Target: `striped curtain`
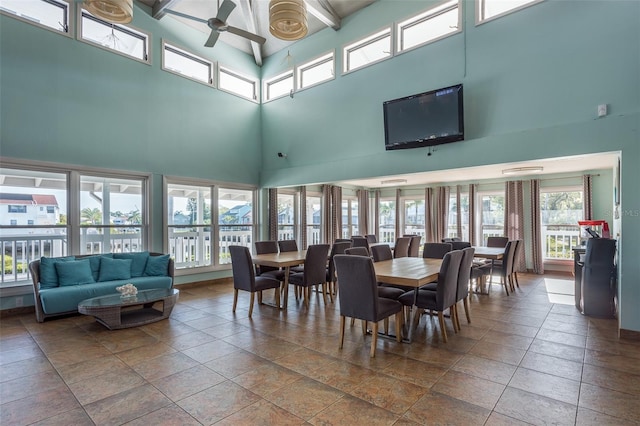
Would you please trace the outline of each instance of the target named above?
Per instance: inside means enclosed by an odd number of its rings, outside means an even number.
[[[541,237],[542,233],[541,224],[540,199],[540,179],[533,179],[530,181],[531,191],[531,239],[532,259],[533,263],[532,268],[534,273],[539,274],[544,274],[544,267],[542,250]]]
[[[436,190],[436,195],[434,199],[435,203],[434,210],[435,227],[434,232],[434,238],[436,242],[440,242],[442,239],[447,237],[448,232],[448,221],[449,203],[450,187],[438,187]]]
[[[300,216],[300,246],[305,249],[307,248],[307,221],[306,198],[306,186],[301,186],[299,191],[299,195],[300,201],[299,200]]]
[[[332,232],[332,237],[330,241],[330,245],[334,242],[336,238],[342,238],[342,188],[338,186],[332,186],[332,210],[331,208],[332,215],[332,221],[334,225]]]
[[[524,240],[524,218],[523,195],[523,188],[522,181],[507,181],[505,191],[506,195],[505,202],[505,235],[511,240]],[[526,269],[524,250],[519,250],[518,256],[515,260],[514,268],[518,271],[522,271]]]
[[[592,175],[586,174],[583,177],[583,220],[592,220]]]
[[[380,191],[376,190],[374,194],[374,234],[375,234],[378,241],[379,241],[380,237],[379,232],[379,211],[380,195]]]
[[[361,189],[356,191],[357,198],[358,202],[358,225],[359,231],[361,235],[365,235],[369,234],[369,225],[368,221],[369,213],[369,194],[368,190]]]
[[[469,184],[469,216],[468,220],[469,240],[472,246],[475,245],[476,237],[476,223],[475,219],[477,188],[477,184]]]
[[[433,188],[425,188],[425,242],[439,242],[434,239],[434,231],[433,208]]]
[[[402,236],[401,225],[401,220],[400,220],[402,212],[401,205],[401,191],[400,189],[396,189],[395,206],[395,231],[396,239]]]
[[[322,239],[323,243],[328,244],[332,244],[334,240],[333,236],[332,203],[331,205],[332,195],[332,185],[324,185],[322,188],[322,232],[323,232]]]
[[[456,188],[456,226],[457,224],[456,235],[463,241],[470,241],[467,239],[465,240],[465,236],[463,236],[462,229],[462,220],[461,197],[461,185],[457,185]]]
[[[277,188],[269,188],[268,193],[268,218],[269,240],[278,240],[278,197]]]

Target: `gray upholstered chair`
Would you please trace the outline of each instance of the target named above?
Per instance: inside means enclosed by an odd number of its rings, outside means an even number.
[[[453,250],[452,243],[425,243],[423,249],[423,258],[444,259],[445,254]]]
[[[278,242],[279,252],[289,252],[298,251],[298,248],[296,240],[279,240]],[[302,272],[304,267],[302,265],[290,267],[290,272],[295,273]]]
[[[280,268],[268,266],[260,265],[256,265],[256,274],[259,276],[267,276],[278,279],[280,282],[284,281],[285,271]],[[267,241],[259,241],[255,242],[256,254],[261,254],[278,253],[278,246],[277,241],[273,240]]]
[[[369,321],[373,324],[370,356],[374,358],[377,344],[378,322],[395,314],[396,341],[401,342],[401,333],[403,305],[397,301],[378,297],[376,276],[372,259],[368,256],[336,255],[334,259],[337,275],[340,282],[340,296],[339,300],[340,310],[340,348],[343,347],[346,317],[361,319],[364,323],[364,329]]]
[[[307,308],[309,307],[310,291],[312,286],[320,285],[322,287],[323,301],[327,304],[326,279],[326,275],[327,259],[330,247],[328,244],[319,244],[317,245],[310,245],[307,250],[304,265],[304,271],[291,274],[289,278],[289,283],[302,288],[304,302]]]
[[[462,300],[468,324],[471,322],[468,299],[471,274],[473,261],[475,250],[472,246],[462,249],[463,256],[460,265],[457,283],[456,302],[454,305],[457,330],[460,330],[460,325],[458,312],[457,310],[458,302]]]
[[[352,247],[364,247],[367,249],[368,253],[370,253],[370,249],[368,240],[365,237],[361,236],[353,236],[351,240],[352,240]]]
[[[345,250],[345,254],[350,255],[366,256],[368,257],[371,255],[366,247],[352,247]]]
[[[373,244],[378,242],[377,239],[376,235],[372,234],[369,234],[365,235],[365,237],[367,240],[369,244]]]
[[[492,236],[488,237],[487,238],[487,247],[492,247],[501,248],[505,247],[509,239],[508,237]]]
[[[333,295],[337,294],[337,281],[335,271],[335,265],[333,259],[336,254],[344,254],[346,249],[351,248],[351,241],[350,240],[343,242],[336,242],[332,245],[329,257],[326,280],[328,284],[328,291],[331,299],[333,302]]]
[[[396,239],[396,240],[393,252],[394,259],[395,258],[409,257],[409,246],[411,241],[411,237],[400,237]]]
[[[416,291],[418,292],[416,302],[416,307],[420,309],[426,309],[437,312],[443,341],[447,343],[447,337],[444,319],[444,311],[450,308],[452,322],[454,323],[454,331],[456,330],[455,319],[455,311],[452,306],[456,303],[456,295],[459,270],[463,255],[462,251],[452,251],[445,254],[440,268],[436,290],[419,289],[410,291],[401,296],[398,300],[405,306],[413,306]],[[419,320],[419,315],[414,316]]]
[[[275,289],[275,301],[278,308],[280,305],[280,281],[276,278],[264,276],[255,276],[255,271],[250,252],[248,248],[244,246],[228,246],[231,255],[234,287],[234,299],[232,312],[236,311],[238,291],[242,290],[250,292],[251,296],[248,316],[251,318],[254,304],[254,294],[258,291],[258,303],[262,304],[262,290]]]
[[[419,235],[413,235],[409,237],[411,238],[411,240],[409,246],[409,254],[408,252],[409,257],[419,257],[419,251],[422,237]]]
[[[493,264],[493,268],[486,270],[494,274],[499,273],[501,283],[504,287],[506,294],[509,295],[509,288],[515,289],[512,284],[513,276],[512,277],[513,271],[514,261],[517,245],[517,240],[507,242],[505,247],[502,262],[498,263],[497,261]],[[489,287],[491,284],[491,276],[489,279]]]
[[[461,238],[457,237],[452,237],[450,238],[443,238],[441,241],[441,242],[446,243],[457,242],[461,241]]]
[[[451,242],[452,248],[452,250],[462,250],[466,248],[471,247],[471,243],[470,242],[456,241],[455,242]]]
[[[374,261],[375,262],[386,260],[389,260],[393,258],[393,254],[389,245],[385,244],[379,244],[370,247],[371,254]]]

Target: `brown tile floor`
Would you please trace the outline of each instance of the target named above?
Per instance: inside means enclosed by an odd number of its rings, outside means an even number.
[[[617,339],[616,321],[582,317],[573,306],[554,302],[572,298],[551,293],[570,277],[520,274],[521,289],[507,298],[500,287],[494,284],[491,296],[471,295],[472,324],[462,323],[462,331],[455,335],[447,319],[450,340],[446,344],[441,341],[436,319],[423,317],[412,345],[380,338],[375,359],[369,359],[370,337],[362,338],[360,323],[347,330],[344,350],[338,350],[338,308],[334,303],[326,307],[315,297],[308,312],[292,295],[287,313],[265,305],[255,308],[253,319],[247,319],[248,293],[241,293],[237,314],[231,312],[233,293],[230,285],[183,289],[171,318],[148,326],[110,332],[89,317],[77,316],[37,324],[33,314],[3,318],[0,325],[0,425],[51,425],[134,424],[139,425],[258,424],[273,425],[304,424],[375,425],[432,424],[491,425],[514,424],[639,424],[640,416],[640,343]]]

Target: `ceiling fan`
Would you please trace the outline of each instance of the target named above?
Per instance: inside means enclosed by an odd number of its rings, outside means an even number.
[[[165,12],[173,15],[207,24],[212,31],[204,46],[209,47],[213,47],[217,41],[219,34],[225,31],[245,38],[259,44],[264,44],[267,40],[260,36],[241,29],[239,28],[227,25],[226,20],[236,6],[236,4],[230,0],[224,0],[218,9],[216,17],[210,18],[207,20],[171,10],[167,9]]]

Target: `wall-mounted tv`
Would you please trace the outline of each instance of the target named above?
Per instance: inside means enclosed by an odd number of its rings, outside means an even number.
[[[385,150],[407,149],[430,146],[464,140],[463,88],[462,84],[456,85],[427,92],[387,101],[383,103],[385,138]]]

